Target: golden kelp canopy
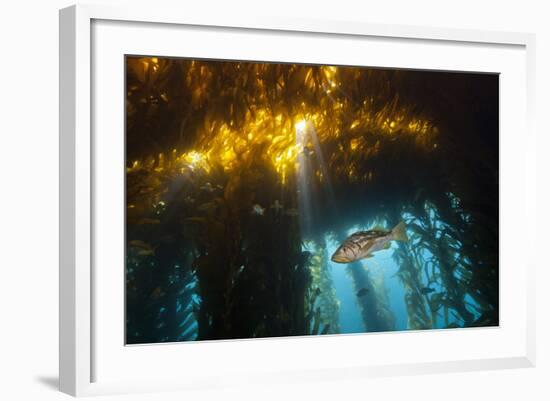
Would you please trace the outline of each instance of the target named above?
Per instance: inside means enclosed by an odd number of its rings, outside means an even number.
[[[410,242],[398,244],[391,254],[399,269],[395,275],[400,280],[408,318],[407,328],[417,329],[498,324],[498,75],[353,67],[193,60],[155,57],[127,57],[126,132],[127,335],[129,343],[340,333],[340,305],[330,271],[331,247],[342,242],[351,231],[368,229],[378,224],[390,228],[404,220],[410,235]],[[370,331],[393,330],[404,323],[396,320],[383,282],[358,262],[347,267],[364,326]]]
[[[188,168],[201,168],[208,172],[211,167],[217,165],[229,172],[239,163],[245,165],[258,158],[276,170],[283,185],[289,175],[295,171],[298,154],[315,149],[315,140],[321,145],[331,171],[354,180],[372,180],[372,172],[360,172],[356,164],[378,154],[381,144],[407,138],[420,150],[429,152],[437,148],[438,129],[428,117],[399,98],[386,75],[401,73],[351,67],[322,66],[236,62],[210,62],[173,60],[147,57],[128,59],[129,82],[127,107],[128,115],[128,128],[133,130],[148,129],[146,124],[139,124],[140,117],[152,122],[161,107],[170,110],[171,102],[178,103],[181,110],[172,110],[172,114],[178,114],[179,127],[166,126],[162,133],[152,128],[139,137],[159,152],[129,154],[129,171],[138,168],[151,168],[158,171]],[[170,138],[169,144],[162,144],[164,138]],[[321,178],[322,172],[317,170],[316,175]]]

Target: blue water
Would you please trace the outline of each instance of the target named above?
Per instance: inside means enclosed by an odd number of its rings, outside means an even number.
[[[393,321],[391,331],[400,331],[418,328],[410,326],[406,302],[407,290],[406,285],[398,274],[400,267],[393,256],[398,249],[398,242],[392,241],[388,249],[375,252],[372,257],[359,261],[361,268],[367,272],[369,278],[375,289],[373,294],[369,293],[367,297],[374,297],[386,307]],[[360,333],[380,330],[369,330],[362,315],[362,308],[369,307],[367,303],[361,306],[361,300],[357,294],[356,284],[350,270],[350,265],[335,263],[329,260],[327,268],[336,296],[339,307],[338,321],[340,334]],[[419,262],[426,266],[419,270],[419,288],[428,288],[433,291],[421,296],[426,313],[430,316],[429,300],[435,294],[444,294],[446,290],[438,280],[434,280],[434,274],[440,274],[434,255],[427,249],[423,248],[419,252]],[[462,321],[453,311],[444,312],[445,308],[438,308],[431,322],[431,328],[442,328],[454,324],[461,325]],[[470,295],[466,295],[464,299],[466,310],[473,314],[475,319],[480,316],[478,311],[479,306]],[[327,256],[331,256],[341,244],[328,236],[325,238]],[[347,231],[347,235],[372,228],[365,226],[355,226]],[[411,240],[407,246],[416,246],[414,232],[408,229],[408,234]],[[442,223],[435,221],[434,226],[441,230]],[[403,216],[408,218],[409,223],[414,221],[410,216]],[[311,247],[304,247],[305,250],[311,251]]]
[[[404,290],[396,275],[399,267],[392,259],[392,254],[396,247],[393,243],[391,248],[377,252],[369,259],[361,262],[363,268],[368,270],[372,275],[383,277],[384,288],[389,297],[389,307],[393,312],[396,320],[395,330],[403,330],[407,329],[407,316],[406,307],[404,301]],[[329,269],[340,305],[339,321],[341,333],[356,333],[368,331],[361,317],[360,305],[359,305],[354,287],[353,279],[349,273],[346,265],[336,263],[329,261],[330,267]],[[330,255],[336,250],[339,244],[327,238],[327,249]]]

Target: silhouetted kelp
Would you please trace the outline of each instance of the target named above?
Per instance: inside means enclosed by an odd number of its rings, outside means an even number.
[[[340,332],[339,321],[339,315],[340,311],[339,304],[333,284],[332,278],[330,274],[329,257],[326,247],[326,241],[323,239],[318,239],[305,248],[312,254],[309,263],[309,269],[311,273],[312,281],[311,288],[314,288],[317,295],[318,305],[320,312],[320,320],[325,323],[326,333],[334,334]],[[312,310],[316,307],[314,306],[309,309]]]
[[[399,267],[397,275],[404,288],[409,329],[498,325],[498,76],[491,75],[284,64],[206,61],[147,57],[127,57],[126,283],[127,343],[135,343],[339,333],[339,302],[331,279],[326,238],[342,239],[350,228],[383,222],[388,229],[404,219],[411,241],[397,245],[392,255]],[[368,270],[368,259],[345,267],[353,279],[354,293],[364,289],[363,296],[357,297],[366,331],[395,330],[395,318],[389,306],[385,284]],[[304,190],[308,193],[307,220],[304,208]],[[307,178],[299,174],[307,164]]]

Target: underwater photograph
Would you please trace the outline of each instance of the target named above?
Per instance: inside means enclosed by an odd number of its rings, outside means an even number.
[[[499,74],[368,67],[195,59],[128,55],[125,59],[125,219],[125,340],[127,345],[174,342],[485,327],[499,326]]]

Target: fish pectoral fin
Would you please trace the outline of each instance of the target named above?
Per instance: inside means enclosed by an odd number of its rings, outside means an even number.
[[[391,245],[389,241],[384,245],[383,249],[387,250],[387,249],[391,248]]]

